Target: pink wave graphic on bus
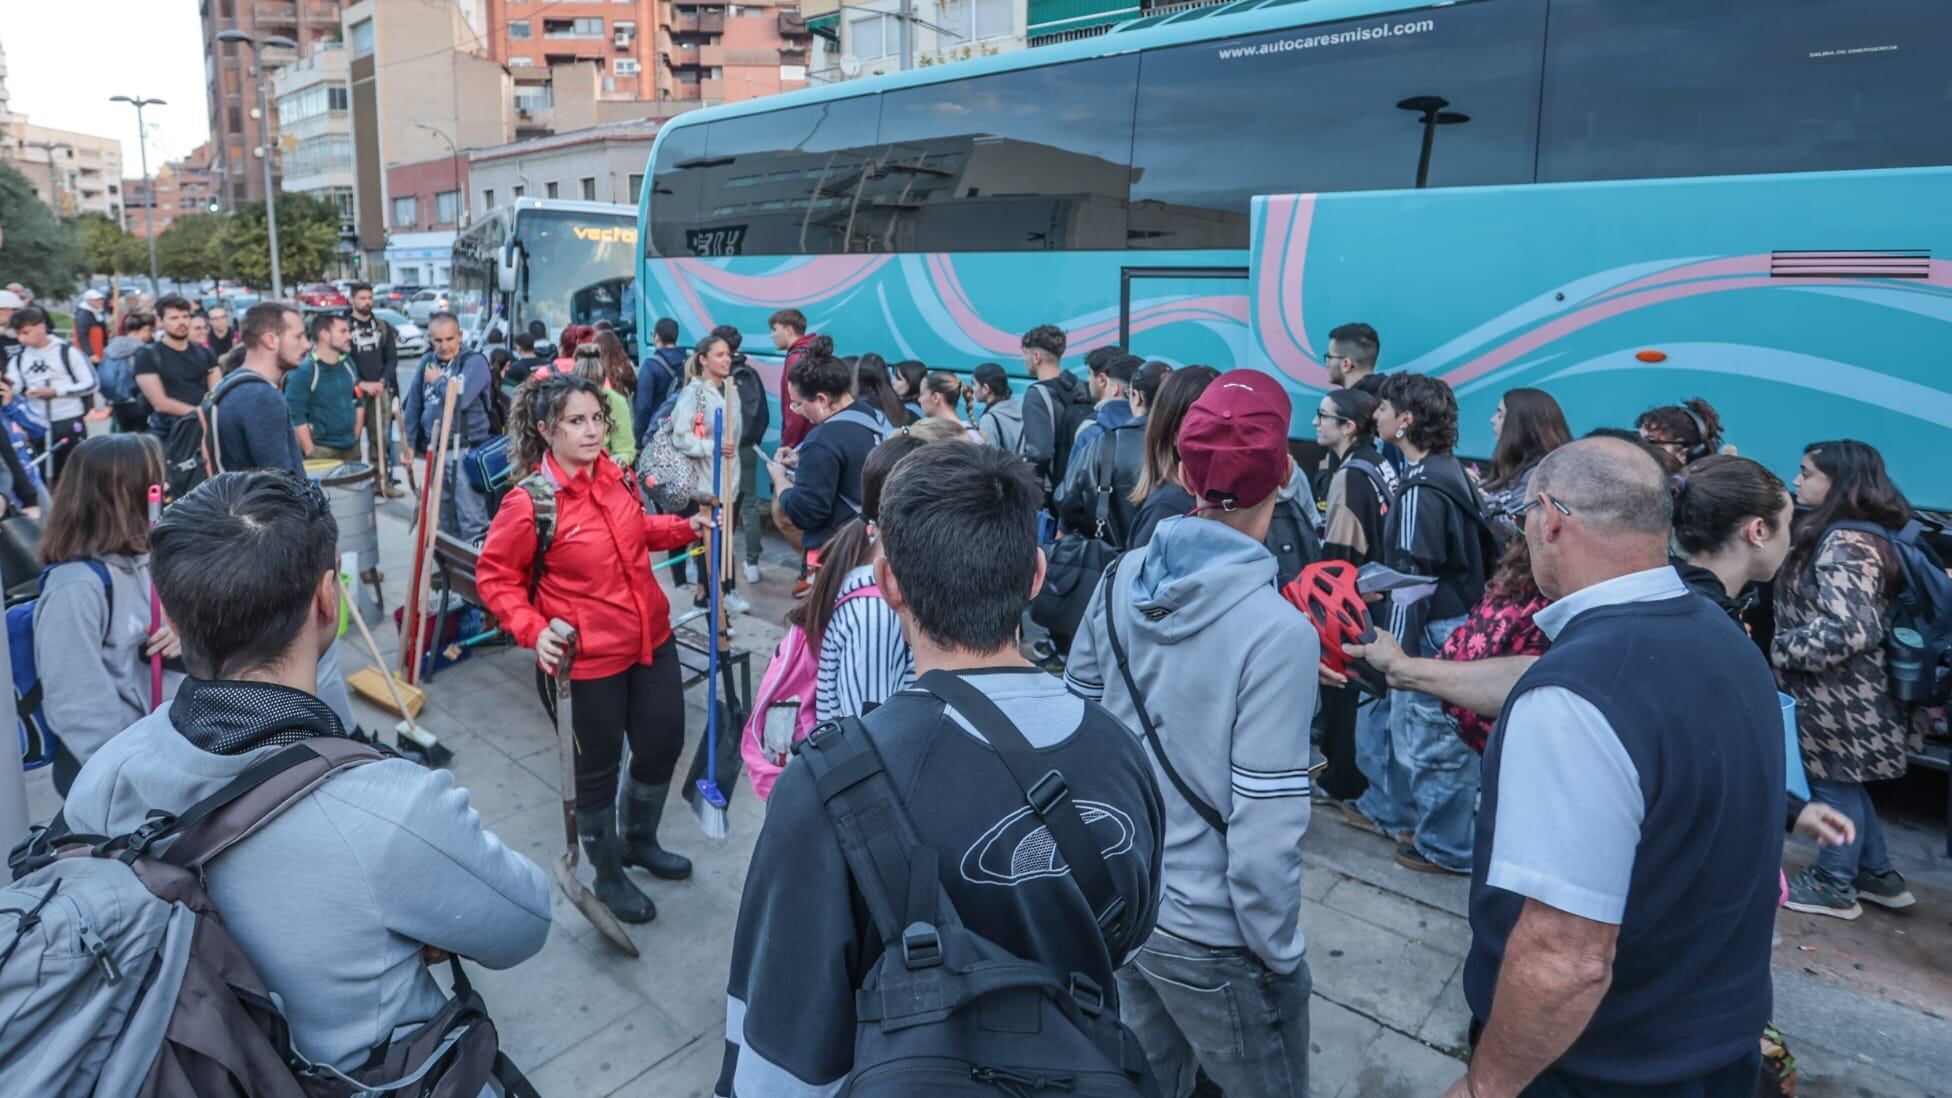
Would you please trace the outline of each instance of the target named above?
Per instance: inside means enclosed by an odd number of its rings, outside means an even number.
[[[820,301],[845,293],[860,284],[893,259],[891,255],[819,257],[808,262],[763,275],[737,274],[710,260],[687,258],[669,259],[669,266],[681,284],[697,283],[709,288],[720,298],[747,305],[780,308]]]
[[[1303,295],[1306,258],[1316,205],[1315,194],[1270,197],[1264,201],[1265,221],[1262,239],[1272,244],[1278,242],[1278,254],[1263,258],[1253,290],[1258,321],[1258,337],[1267,362],[1286,375],[1314,388],[1326,388],[1329,383],[1326,370],[1307,333]]]

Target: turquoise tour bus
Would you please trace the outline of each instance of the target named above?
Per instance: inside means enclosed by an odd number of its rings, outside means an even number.
[[[1071,362],[1110,342],[1173,363],[1258,366],[1283,379],[1296,401],[1298,437],[1326,379],[1321,359],[1331,327],[1364,320],[1380,330],[1383,370],[1421,370],[1451,381],[1463,404],[1463,452],[1489,452],[1489,418],[1503,390],[1529,384],[1555,393],[1576,430],[1630,425],[1643,408],[1702,395],[1722,412],[1732,444],[1790,476],[1804,442],[1853,435],[1876,443],[1919,505],[1952,511],[1952,76],[1952,5],[1938,0],[1643,0],[1487,0],[1408,7],[1383,0],[1243,0],[1137,18],[1090,38],[701,110],[668,121],[655,140],[640,208],[639,327],[671,315],[690,341],[718,323],[736,325],[777,391],[766,317],[796,307],[844,353],[872,352],[963,372],[993,360],[1021,376],[1020,333],[1047,321],[1069,332]]]

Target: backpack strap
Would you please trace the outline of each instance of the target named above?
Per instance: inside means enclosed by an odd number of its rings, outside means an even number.
[[[979,731],[1010,771],[1029,804],[1054,839],[1089,906],[1100,931],[1116,954],[1128,922],[1129,906],[1116,889],[1098,844],[1091,836],[1062,772],[1046,766],[1022,732],[987,695],[961,678],[942,670],[926,672],[915,685],[950,706]]]
[[[552,544],[556,526],[557,508],[555,485],[541,468],[519,482],[518,487],[530,497],[533,506],[536,537],[536,546],[530,572],[528,599],[533,604],[546,567],[545,562],[546,553]]]
[[[1378,499],[1386,509],[1395,498],[1396,494],[1379,468],[1373,463],[1361,458],[1353,458],[1343,463],[1342,468],[1353,469],[1365,475],[1372,484]]]
[[[941,927],[959,925],[959,919],[939,884],[937,852],[924,847],[862,722],[853,716],[821,724],[791,749],[807,767],[818,795],[835,830],[850,871],[885,948],[898,953],[907,969],[930,968],[942,962]]]
[[[290,745],[255,762],[230,782],[177,815],[155,814],[132,834],[117,840],[122,860],[132,862],[157,841],[177,837],[163,858],[171,864],[194,871],[257,829],[338,772],[384,758],[377,749],[360,741],[334,736],[318,736]]]
[[[1227,822],[1213,806],[1194,792],[1179,773],[1165,750],[1154,722],[1149,713],[1145,696],[1131,673],[1127,654],[1119,636],[1113,602],[1119,559],[1115,559],[1107,568],[1104,581],[1106,586],[1103,611],[1109,644],[1141,725],[1146,741],[1169,781],[1182,798],[1210,828],[1224,836],[1228,829]]]

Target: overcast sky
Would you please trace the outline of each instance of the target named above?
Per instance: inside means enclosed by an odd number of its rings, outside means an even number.
[[[143,111],[151,130],[150,168],[181,157],[208,138],[207,102],[198,0],[0,0],[0,46],[5,52],[12,110],[28,115],[32,123],[121,139],[126,172],[132,178],[140,174],[135,113],[127,104],[108,101],[116,94],[165,99],[168,104]]]

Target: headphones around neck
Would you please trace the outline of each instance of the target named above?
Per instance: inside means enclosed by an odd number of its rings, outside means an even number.
[[[1691,462],[1707,456],[1711,453],[1709,431],[1703,418],[1691,408],[1683,405],[1679,407],[1693,424],[1697,432],[1697,441],[1688,445],[1685,452],[1686,461]]]

